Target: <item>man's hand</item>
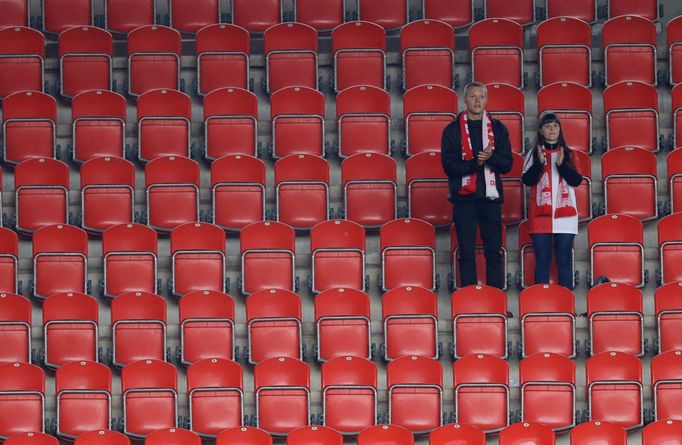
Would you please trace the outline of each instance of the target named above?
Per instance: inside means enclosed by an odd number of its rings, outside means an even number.
[[[477,158],[477,162],[479,166],[482,166],[492,155],[493,151],[492,146],[489,145],[488,147],[478,153]]]

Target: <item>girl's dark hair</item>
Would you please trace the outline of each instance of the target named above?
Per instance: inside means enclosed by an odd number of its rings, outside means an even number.
[[[549,123],[559,123],[560,131],[557,143],[564,151],[565,160],[569,162],[570,166],[574,164],[571,155],[571,151],[566,143],[560,118],[556,114],[549,112],[542,114],[538,121],[538,130],[536,136],[536,142],[533,148],[537,147],[539,145],[544,145],[545,141],[544,137],[540,131],[543,126]]]

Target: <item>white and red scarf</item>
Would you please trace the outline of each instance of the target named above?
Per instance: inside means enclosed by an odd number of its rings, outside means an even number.
[[[553,188],[551,154],[549,156],[543,148],[543,154],[545,158],[544,168],[539,180],[534,189],[536,200],[535,216],[552,216],[552,198],[555,194]],[[558,182],[558,190],[556,194],[556,200],[553,218],[569,217],[577,215],[576,205],[569,192],[569,187],[564,178],[559,177]]]
[[[466,112],[462,112],[459,118],[462,152],[462,160],[474,160],[474,155],[468,124],[468,117]],[[496,199],[500,197],[497,188],[496,179],[494,174],[487,164],[484,164],[484,173],[486,189],[485,196],[490,199]],[[484,112],[482,119],[482,149],[486,149],[486,139],[489,145],[494,151],[494,137],[492,125],[492,121],[488,113]],[[470,195],[476,193],[477,183],[477,171],[462,177],[462,184],[459,193],[461,195]]]

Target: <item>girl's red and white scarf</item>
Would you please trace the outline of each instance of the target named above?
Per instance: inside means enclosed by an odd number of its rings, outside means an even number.
[[[462,160],[474,160],[474,154],[468,127],[468,117],[466,112],[462,112],[459,117],[460,132],[461,136],[462,156]],[[494,136],[492,126],[492,121],[488,113],[484,112],[482,120],[482,143],[484,150],[488,144],[494,151]],[[499,194],[497,190],[495,175],[488,166],[484,163],[484,173],[486,188],[486,197],[490,199],[495,199],[499,198]],[[461,195],[470,195],[476,193],[477,173],[475,172],[462,177],[462,184],[459,193]]]
[[[553,172],[551,156],[543,148],[543,154],[545,158],[544,168],[539,181],[535,186],[536,207],[535,212],[536,216],[552,216],[552,196],[554,195],[553,184]],[[554,218],[568,217],[577,215],[576,205],[569,192],[569,186],[563,178],[559,175],[558,182],[558,190],[556,194],[556,202],[554,214]]]

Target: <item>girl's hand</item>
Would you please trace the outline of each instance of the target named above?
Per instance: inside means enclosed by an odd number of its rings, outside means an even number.
[[[544,165],[546,161],[542,147],[539,145],[537,146],[536,147],[537,157],[541,164]]]
[[[559,166],[563,163],[564,159],[564,148],[562,147],[559,151],[557,155],[557,159],[556,163],[558,167]]]

